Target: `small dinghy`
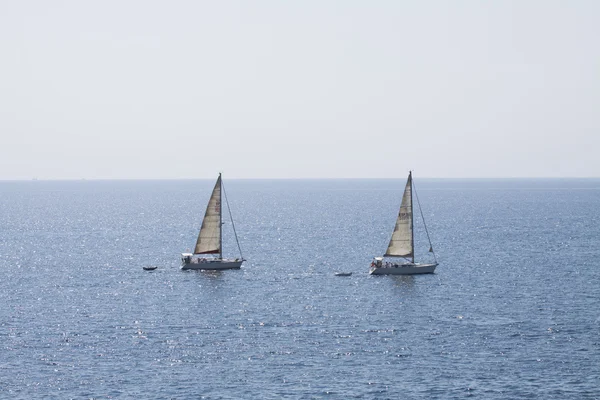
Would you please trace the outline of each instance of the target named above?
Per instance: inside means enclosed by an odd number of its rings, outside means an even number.
[[[151,271],[157,269],[157,266],[144,266],[143,269],[147,271]]]
[[[352,274],[352,272],[337,272],[336,271],[335,276],[351,276]]]

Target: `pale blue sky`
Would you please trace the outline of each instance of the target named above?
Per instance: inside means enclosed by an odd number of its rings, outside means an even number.
[[[348,1],[112,1],[0,1],[0,179],[214,178],[220,170],[229,178],[404,178],[410,168],[420,177],[600,177],[600,1]]]

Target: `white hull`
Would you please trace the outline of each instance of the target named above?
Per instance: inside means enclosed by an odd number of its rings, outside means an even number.
[[[369,273],[372,275],[404,275],[425,274],[434,273],[437,263],[431,264],[415,264],[409,263],[407,264],[394,264],[390,266],[375,267],[371,267]]]
[[[190,263],[182,262],[181,270],[219,270],[236,269],[240,269],[242,264],[244,260],[213,259],[215,260],[191,260],[194,261],[199,261]]]

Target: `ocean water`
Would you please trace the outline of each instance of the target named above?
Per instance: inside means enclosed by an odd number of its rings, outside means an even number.
[[[440,266],[432,276],[368,276],[371,257],[384,253],[398,210],[405,180],[224,180],[246,263],[241,270],[218,272],[180,271],[179,255],[193,246],[214,181],[144,181],[0,182],[0,398],[239,399],[461,399],[467,397],[486,399],[600,399],[600,180],[417,180],[416,187]],[[421,221],[415,222],[418,260],[431,260]],[[225,224],[225,255],[238,256],[230,223]],[[337,271],[353,272],[351,277],[334,277]],[[159,266],[154,272],[143,271],[146,265]]]

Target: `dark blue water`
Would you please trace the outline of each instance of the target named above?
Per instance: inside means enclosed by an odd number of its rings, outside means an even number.
[[[405,180],[287,181],[225,181],[246,262],[242,270],[217,273],[179,270],[179,255],[193,246],[214,181],[46,182],[0,182],[0,398],[199,398],[232,399],[327,398],[336,399],[506,398],[600,399],[600,180],[416,180],[417,189],[440,264],[435,275],[370,277],[367,273],[371,258],[385,251],[398,209]],[[421,223],[417,223],[417,259],[429,260]],[[225,255],[238,256],[230,225],[226,224]],[[352,277],[335,277],[337,271],[353,271]],[[151,273],[141,269],[146,264],[160,267]]]

